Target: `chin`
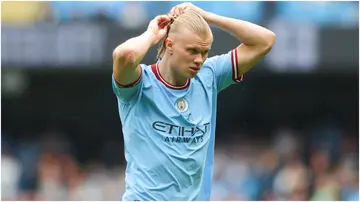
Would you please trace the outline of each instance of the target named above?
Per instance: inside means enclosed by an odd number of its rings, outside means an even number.
[[[192,78],[193,78],[198,74],[196,73],[194,74],[190,73],[187,77],[191,79]]]

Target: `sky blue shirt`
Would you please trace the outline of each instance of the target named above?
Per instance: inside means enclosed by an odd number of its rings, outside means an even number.
[[[120,87],[113,78],[112,86],[117,98],[120,117],[124,136],[125,156],[127,162],[126,173],[126,189],[122,199],[126,201],[143,200],[160,200],[164,201],[173,200],[183,201],[196,200],[210,200],[210,195],[214,161],[214,146],[217,102],[217,96],[220,91],[233,84],[242,80],[242,76],[237,78],[237,50],[235,49],[226,54],[212,57],[207,59],[196,76],[188,81],[184,86],[174,86],[166,82],[159,73],[157,64],[149,65],[141,65],[142,72],[138,81],[128,87]]]

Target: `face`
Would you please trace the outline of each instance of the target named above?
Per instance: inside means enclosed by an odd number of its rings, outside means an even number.
[[[199,71],[208,56],[209,51],[213,40],[211,32],[203,36],[198,35],[194,33],[187,29],[182,29],[179,33],[175,34],[173,38],[169,38],[169,42],[170,47],[169,47],[171,54],[171,63],[174,70],[178,74],[184,77],[189,78],[193,78]]]

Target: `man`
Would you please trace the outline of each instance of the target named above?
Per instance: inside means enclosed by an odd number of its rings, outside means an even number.
[[[123,200],[133,201],[138,200],[182,200],[210,200],[213,166],[217,95],[220,91],[234,83],[242,81],[242,75],[257,63],[265,54],[269,52],[274,42],[275,36],[273,32],[251,23],[216,15],[205,11],[189,3],[185,3],[176,6],[171,10],[169,15],[160,15],[151,21],[146,32],[119,45],[113,52],[113,90],[117,97],[120,116],[123,127],[125,150],[125,157],[127,161],[126,176],[126,188]],[[212,24],[230,33],[243,42],[240,46],[223,55],[207,58],[213,39],[209,24]],[[144,65],[140,62],[151,46],[156,44],[163,39],[163,45],[159,52],[160,61],[152,65]]]

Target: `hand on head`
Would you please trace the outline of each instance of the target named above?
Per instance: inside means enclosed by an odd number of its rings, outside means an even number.
[[[160,40],[164,39],[167,33],[168,29],[168,25],[171,21],[171,19],[169,16],[165,15],[158,15],[160,16],[156,16],[153,20],[151,20],[148,26],[147,31],[152,32],[156,37],[156,38],[153,44],[157,44]]]
[[[205,17],[205,11],[200,8],[196,6],[191,3],[184,3],[177,5],[172,8],[169,13],[170,16],[176,17],[186,12],[187,11],[192,10],[198,13],[203,17]]]
[[[160,15],[155,17],[149,24],[147,31],[149,31],[155,34],[156,38],[153,44],[157,44],[160,41],[166,37],[169,27],[169,26],[174,19],[180,15],[190,10],[194,11],[198,13],[203,17],[205,16],[206,12],[198,7],[197,7],[190,3],[183,3],[178,5],[177,5],[172,8],[169,13],[169,15]]]

